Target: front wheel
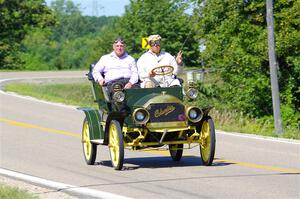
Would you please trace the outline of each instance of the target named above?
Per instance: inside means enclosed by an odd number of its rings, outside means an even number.
[[[83,151],[86,163],[89,165],[93,165],[95,163],[97,151],[97,145],[93,143],[91,143],[90,138],[89,127],[89,123],[87,119],[85,118],[83,123],[82,136],[82,141]]]
[[[169,150],[171,157],[173,161],[180,161],[182,157],[183,151],[183,144],[170,144],[169,146]]]
[[[124,151],[123,138],[121,128],[121,126],[119,122],[115,120],[112,120],[109,127],[109,150],[112,164],[115,170],[121,170],[123,166],[124,156]]]
[[[215,153],[215,141],[216,143],[215,134],[215,129],[213,120],[209,117],[203,121],[201,129],[201,133],[200,140],[201,138],[200,150],[201,158],[204,165],[208,166],[212,165]]]

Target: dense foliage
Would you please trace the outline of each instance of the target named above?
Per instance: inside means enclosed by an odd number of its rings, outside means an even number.
[[[20,68],[20,60],[18,57],[18,53],[20,49],[20,43],[24,38],[34,27],[38,27],[43,28],[53,24],[55,22],[53,14],[49,8],[46,5],[43,0],[29,0],[25,1],[19,0],[0,0],[0,61],[0,65],[2,69],[16,69]]]
[[[260,117],[272,115],[272,104],[268,55],[268,45],[266,17],[266,6],[264,0],[253,1],[237,0],[226,0],[222,1],[214,0],[206,0],[202,1],[198,1],[199,5],[194,15],[199,21],[197,28],[200,34],[195,35],[196,38],[205,40],[206,50],[200,55],[208,67],[215,67],[220,69],[223,82],[222,86],[218,87],[219,102],[221,102],[223,107],[233,110],[238,110],[255,117]],[[283,121],[288,125],[297,125],[299,117],[300,101],[300,16],[300,3],[294,0],[277,0],[274,5],[275,34],[276,42],[276,54],[278,62],[280,95],[281,99]]]
[[[95,62],[103,54],[110,50],[111,50],[111,39],[109,44],[105,39],[109,38],[109,35],[113,27],[114,22],[117,17],[107,17],[103,16],[99,17],[89,16],[82,16],[78,6],[71,1],[67,0],[58,0],[51,3],[51,8],[57,19],[57,23],[50,29],[36,29],[26,36],[22,44],[23,49],[20,55],[21,59],[24,63],[23,68],[31,70],[52,70],[73,69],[84,68],[88,67],[90,63]]]
[[[124,36],[128,42],[128,50],[137,58],[143,53],[144,49],[141,48],[141,38],[153,34],[158,34],[162,36],[162,48],[174,55],[182,48],[185,58],[186,56],[185,62],[187,66],[197,65],[197,57],[199,56],[198,47],[198,43],[193,37],[194,33],[193,27],[195,23],[191,20],[191,16],[185,13],[185,12],[189,5],[186,1],[178,0],[167,0],[155,1],[155,3],[151,0],[131,0],[129,5],[126,8],[125,14],[120,19],[118,22],[118,29],[120,34]]]

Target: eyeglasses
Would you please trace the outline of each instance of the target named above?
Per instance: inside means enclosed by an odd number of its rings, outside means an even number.
[[[156,40],[154,41],[150,41],[150,46],[160,46],[160,40]]]

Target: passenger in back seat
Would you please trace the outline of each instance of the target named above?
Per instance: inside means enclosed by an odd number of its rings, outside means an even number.
[[[110,53],[102,56],[93,69],[92,73],[94,80],[100,84],[101,86],[106,85],[109,87],[112,83],[117,81],[123,84],[124,88],[127,89],[134,87],[139,87],[138,82],[138,74],[135,59],[129,55],[125,50],[125,43],[122,37],[118,37],[113,44],[113,51]]]

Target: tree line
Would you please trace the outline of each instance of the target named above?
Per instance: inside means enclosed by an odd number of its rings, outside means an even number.
[[[265,0],[223,0],[163,0],[159,1],[145,0],[130,0],[123,16],[83,16],[78,6],[69,0],[56,0],[48,7],[44,0],[0,0],[0,69],[15,70],[46,70],[87,69],[90,63],[97,61],[100,56],[111,51],[112,40],[119,35],[125,38],[128,52],[137,59],[145,50],[141,48],[141,38],[153,34],[160,34],[163,38],[161,46],[174,55],[182,48],[184,55],[184,61],[187,66],[202,68],[217,68],[220,72],[220,82],[206,89],[206,93],[211,99],[215,99],[225,109],[237,110],[255,117],[264,117],[272,115],[272,105],[268,56],[266,13]],[[300,90],[300,3],[296,0],[279,0],[274,2],[275,37],[278,68],[280,95],[282,107],[282,115],[286,126],[296,126],[299,130]]]

